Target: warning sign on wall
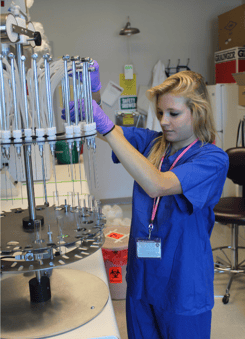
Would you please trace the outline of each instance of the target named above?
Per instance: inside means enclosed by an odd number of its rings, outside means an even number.
[[[122,268],[120,267],[110,267],[109,270],[109,282],[112,283],[122,283]]]

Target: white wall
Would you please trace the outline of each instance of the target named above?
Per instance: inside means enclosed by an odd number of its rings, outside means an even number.
[[[171,66],[175,66],[180,58],[182,66],[190,58],[189,68],[194,71],[201,73],[209,84],[214,84],[214,53],[218,48],[218,20],[217,16],[230,10],[242,4],[243,0],[160,0],[94,0],[90,1],[72,0],[67,1],[53,0],[36,0],[30,10],[31,20],[43,23],[46,36],[53,42],[53,56],[58,57],[67,54],[72,55],[89,56],[99,62],[102,86],[102,93],[110,79],[119,84],[119,73],[123,73],[123,66],[127,61],[127,37],[119,36],[119,32],[126,24],[128,14],[132,27],[140,28],[140,34],[130,37],[131,49],[131,57],[137,77],[137,85],[151,85],[151,76],[153,67],[159,59],[166,65],[171,58]],[[97,149],[99,180],[101,188],[96,197],[101,199],[110,198],[127,197],[131,196],[133,181],[121,165],[113,165],[110,160],[111,154],[109,146],[98,140]],[[114,120],[114,111],[118,109],[117,103],[111,108],[104,104],[103,108],[110,118]]]

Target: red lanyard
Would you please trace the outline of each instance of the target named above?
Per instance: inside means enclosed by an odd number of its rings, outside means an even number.
[[[153,228],[153,224],[157,210],[160,198],[161,197],[158,197],[154,199],[153,209],[150,223],[149,228],[149,237],[150,239],[150,234]],[[177,158],[172,165],[170,169],[171,170],[172,170],[180,158],[199,140],[198,138],[197,138],[194,142],[189,145]],[[166,150],[161,160],[159,167],[159,171],[161,170],[162,164],[166,154]],[[157,198],[157,202],[156,200]]]

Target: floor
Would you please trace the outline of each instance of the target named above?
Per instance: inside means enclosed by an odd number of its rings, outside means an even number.
[[[224,305],[222,299],[225,292],[228,281],[228,274],[215,274],[214,286],[215,296],[215,305],[212,312],[212,328],[211,339],[238,339],[245,338],[245,275],[240,276],[233,281],[230,293],[231,294],[230,299],[228,304]],[[230,243],[230,230],[229,226],[226,226],[216,223],[211,237],[211,242],[212,248]],[[121,337],[121,339],[128,339],[126,325],[125,304],[125,300],[113,300],[114,309]],[[123,218],[131,218],[132,204],[119,204],[123,211]],[[241,236],[239,240],[241,246],[245,246],[245,230],[242,228],[240,232]],[[244,256],[241,260],[245,259],[245,252]]]

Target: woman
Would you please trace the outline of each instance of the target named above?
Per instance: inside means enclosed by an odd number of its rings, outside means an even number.
[[[184,71],[171,76],[160,85],[148,90],[148,97],[156,105],[156,113],[163,131],[159,133],[154,131],[132,127],[128,128],[115,126],[98,105],[93,101],[94,118],[101,138],[108,142],[113,151],[112,159],[116,163],[121,163],[135,180],[134,185],[132,209],[132,222],[128,250],[127,281],[127,297],[126,304],[128,335],[129,339],[151,338],[198,339],[210,339],[211,323],[211,310],[214,304],[213,281],[214,275],[212,251],[210,243],[210,238],[215,219],[213,209],[220,199],[228,170],[229,160],[225,152],[213,144],[216,132],[206,87],[202,76],[192,71]]]

